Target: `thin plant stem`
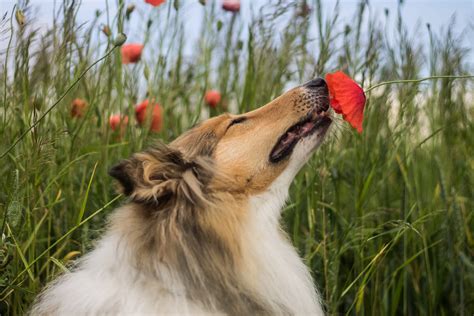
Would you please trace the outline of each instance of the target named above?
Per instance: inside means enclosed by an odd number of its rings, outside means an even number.
[[[386,85],[394,84],[407,83],[419,83],[425,81],[437,79],[469,79],[474,78],[474,75],[453,76],[451,75],[441,75],[437,76],[431,76],[419,79],[408,79],[398,80],[388,81],[382,82],[370,87],[364,91],[367,93],[379,87]]]
[[[6,102],[7,97],[7,93],[8,65],[8,61],[9,53],[13,37],[13,31],[14,33],[13,26],[13,15],[15,11],[16,7],[16,3],[13,7],[11,16],[10,17],[10,36],[7,47],[6,52],[4,68],[4,94],[3,98],[4,116],[4,125],[6,124],[7,118],[7,105],[6,107],[7,100]]]

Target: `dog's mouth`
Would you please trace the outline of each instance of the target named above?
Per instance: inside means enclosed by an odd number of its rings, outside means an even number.
[[[295,147],[299,141],[317,132],[322,136],[323,136],[332,122],[327,109],[318,113],[314,108],[310,113],[297,123],[290,127],[279,139],[273,148],[270,154],[270,163],[278,163],[291,155]]]

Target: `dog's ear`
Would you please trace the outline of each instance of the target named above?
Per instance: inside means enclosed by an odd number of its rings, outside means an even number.
[[[160,145],[147,151],[133,155],[130,159],[121,162],[110,169],[109,174],[120,182],[122,193],[130,197],[132,201],[139,203],[156,204],[162,205],[174,199],[184,200],[194,204],[201,204],[207,202],[206,189],[213,176],[211,158],[200,156],[191,159],[185,159],[181,152],[175,149],[172,149],[164,145]]]
[[[124,160],[109,169],[109,175],[113,177],[118,180],[121,187],[120,192],[128,196],[132,194],[135,187],[135,184],[133,178],[133,165],[131,160]]]

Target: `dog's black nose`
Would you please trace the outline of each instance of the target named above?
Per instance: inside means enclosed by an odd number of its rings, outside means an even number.
[[[304,85],[304,86],[308,88],[313,89],[324,87],[327,87],[327,85],[324,79],[320,78],[316,78],[312,80],[311,80]]]

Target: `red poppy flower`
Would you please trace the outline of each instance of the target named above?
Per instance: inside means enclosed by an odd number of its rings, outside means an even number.
[[[71,116],[77,118],[79,118],[83,116],[87,108],[87,103],[85,100],[78,98],[77,98],[73,100],[71,104]]]
[[[142,51],[144,46],[140,44],[126,44],[121,47],[122,63],[124,64],[135,63],[139,61],[141,57]]]
[[[226,11],[233,12],[239,12],[240,10],[240,0],[224,0],[222,4],[222,8]]]
[[[330,97],[330,104],[336,112],[342,114],[344,119],[352,125],[360,134],[362,131],[363,119],[363,115],[366,98],[363,89],[353,80],[343,72],[339,71],[334,73],[326,75],[326,81],[328,85]]]
[[[155,7],[160,5],[166,2],[164,1],[166,0],[145,0],[145,3],[147,3]]]
[[[129,119],[127,115],[114,114],[110,116],[109,120],[109,124],[110,128],[114,131],[120,128],[121,133],[124,131],[128,123]]]
[[[206,104],[212,108],[214,108],[220,103],[221,99],[221,95],[218,91],[214,90],[210,90],[208,91],[207,91],[204,97]]]
[[[142,125],[148,123],[148,117],[146,116],[151,114],[151,121],[150,130],[154,132],[159,132],[162,127],[162,111],[161,107],[158,103],[154,103],[151,112],[148,110],[149,100],[147,99],[140,104],[136,105],[135,110],[136,118],[139,124]]]

